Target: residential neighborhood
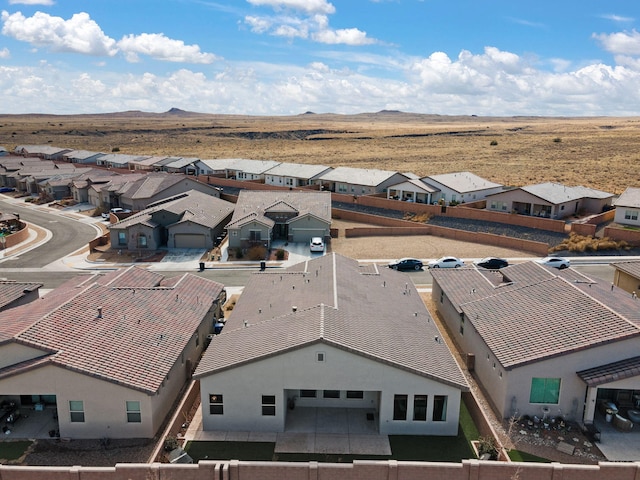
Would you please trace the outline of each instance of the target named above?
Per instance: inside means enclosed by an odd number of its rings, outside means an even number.
[[[547,183],[517,187],[501,185],[467,171],[419,177],[409,172],[277,162],[266,160],[121,155],[24,144],[0,159],[0,186],[11,201],[42,205],[84,205],[84,221],[96,226],[96,240],[87,248],[120,256],[135,252],[141,264],[104,263],[49,289],[38,282],[0,281],[0,396],[6,437],[16,438],[21,424],[5,421],[19,411],[25,424],[39,422],[38,437],[68,441],[92,439],[177,439],[180,443],[238,438],[269,439],[281,453],[392,455],[393,436],[456,437],[467,414],[487,436],[515,421],[532,438],[571,426],[590,444],[580,451],[612,461],[635,461],[640,444],[640,320],[637,295],[640,290],[640,259],[621,257],[640,243],[627,229],[637,220],[638,190],[630,187],[619,195],[581,186]],[[479,244],[501,243],[535,256],[554,246],[526,238],[533,231],[620,236],[619,258],[601,262],[613,271],[612,282],[576,268],[557,269],[523,257],[492,270],[460,261],[455,268],[417,268],[409,274],[395,271],[386,257],[361,261],[333,250],[332,241],[340,234],[331,221],[349,219],[357,223],[342,236],[393,236],[401,253],[403,238],[425,234],[457,240],[462,231],[454,228],[424,232],[432,225],[406,219],[406,212],[523,229],[522,238],[475,235]],[[143,252],[191,251],[193,273],[173,272],[144,262]],[[218,271],[252,269],[245,285],[228,285],[196,274]],[[18,215],[2,212],[8,235],[31,226]],[[268,255],[254,262],[242,256],[257,246]],[[268,254],[277,249],[290,255],[274,261]],[[321,239],[322,252],[312,251],[314,239]],[[178,407],[189,397],[194,408]],[[499,451],[492,460],[509,461]]]

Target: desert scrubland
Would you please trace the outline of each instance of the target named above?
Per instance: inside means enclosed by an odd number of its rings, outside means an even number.
[[[19,145],[47,144],[68,148],[142,155],[166,155],[207,159],[224,158],[246,158],[406,171],[411,171],[421,176],[467,170],[499,183],[514,186],[550,181],[574,185],[585,185],[619,194],[628,186],[640,186],[640,117],[617,117],[577,118],[443,116],[387,112],[353,115],[316,114],[310,113],[286,117],[261,117],[200,114],[173,110],[159,114],[134,112],[94,115],[0,115],[0,145],[10,150]]]

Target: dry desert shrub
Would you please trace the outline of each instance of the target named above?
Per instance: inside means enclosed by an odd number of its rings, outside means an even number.
[[[551,248],[549,252],[554,252],[565,251],[582,253],[588,251],[593,252],[595,251],[610,250],[630,249],[630,245],[625,241],[614,241],[608,237],[598,238],[596,237],[579,235],[573,232],[572,232],[569,237],[559,244]]]
[[[410,221],[418,223],[428,223],[428,222],[432,217],[432,215],[428,213],[420,213],[418,214],[410,212],[406,212],[403,216],[404,221],[405,220]]]

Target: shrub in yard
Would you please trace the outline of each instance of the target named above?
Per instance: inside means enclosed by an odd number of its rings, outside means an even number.
[[[497,146],[498,144],[499,143],[495,140],[492,140],[490,143],[491,146]]]
[[[164,445],[164,449],[169,452],[179,447],[179,444],[177,438],[173,436],[169,436],[165,438]]]
[[[478,440],[478,455],[481,456],[484,454],[489,454],[491,460],[497,460],[498,456],[498,449],[496,445],[495,440],[491,437],[480,437]]]
[[[259,260],[264,260],[266,257],[266,248],[262,246],[255,246],[250,248],[247,254],[247,256],[249,259],[254,261]]]
[[[240,259],[243,258],[243,251],[241,247],[237,247],[235,250],[235,257],[236,259]]]
[[[614,241],[608,237],[598,238],[596,237],[579,235],[573,232],[572,232],[568,238],[550,249],[551,252],[565,251],[576,252],[609,250],[630,249],[629,244],[625,241]]]
[[[284,260],[285,256],[285,251],[282,249],[278,249],[276,252],[276,259],[279,260]]]

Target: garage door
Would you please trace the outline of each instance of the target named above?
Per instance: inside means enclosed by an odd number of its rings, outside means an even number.
[[[175,234],[175,248],[193,248],[206,249],[206,240],[204,235],[200,234]]]

